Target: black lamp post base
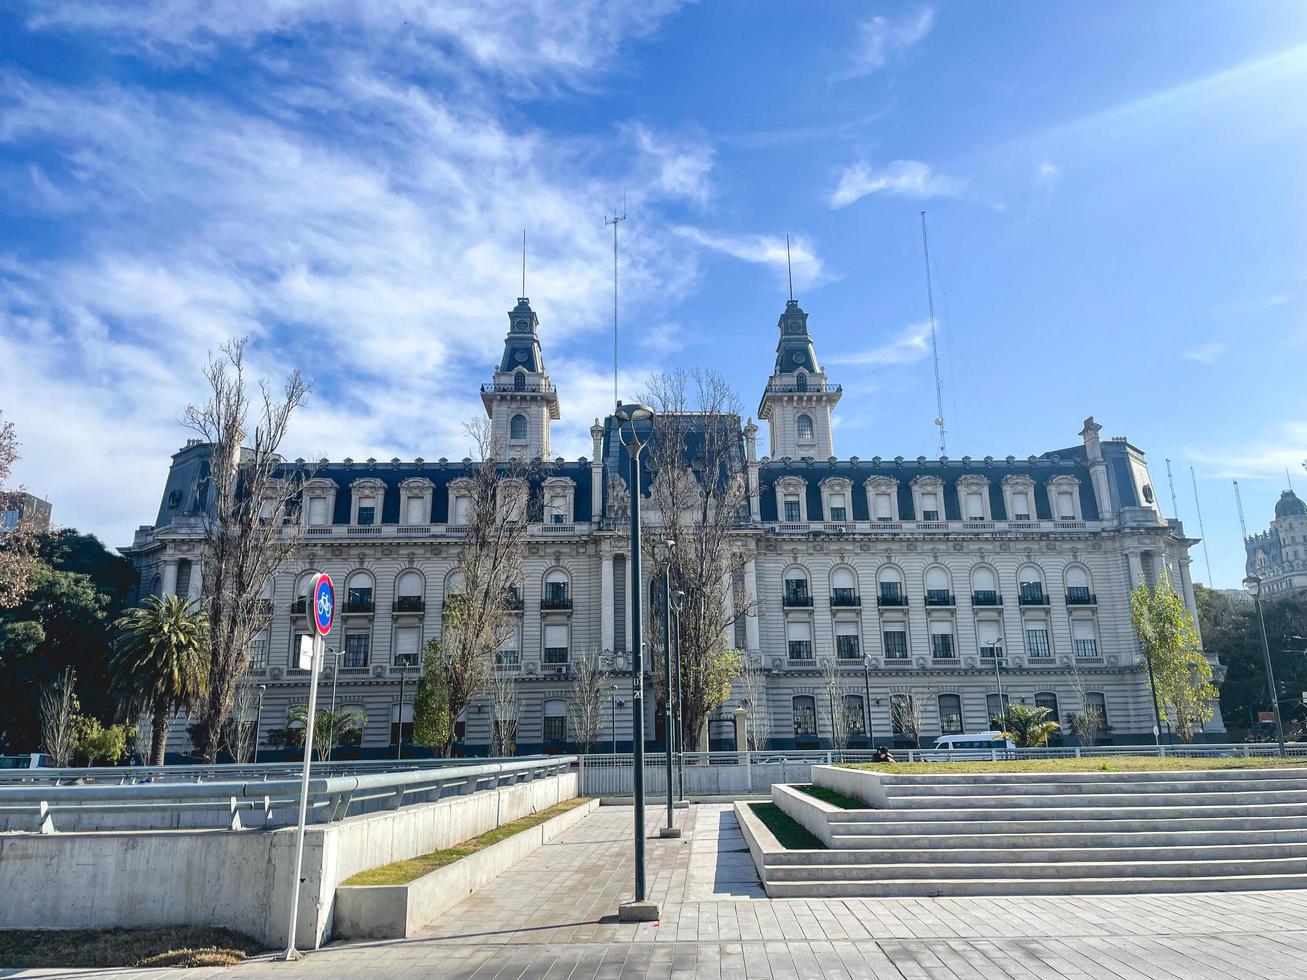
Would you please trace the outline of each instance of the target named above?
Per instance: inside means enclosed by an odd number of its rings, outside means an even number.
[[[660,838],[669,839],[680,838],[682,833],[680,828],[672,827],[665,827],[660,829],[659,834]]]
[[[618,922],[651,922],[660,920],[660,908],[657,902],[650,901],[631,901],[619,905],[618,914]]]

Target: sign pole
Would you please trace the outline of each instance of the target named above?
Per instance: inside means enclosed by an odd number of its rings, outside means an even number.
[[[308,617],[312,630],[312,650],[310,672],[310,685],[304,747],[305,751],[301,785],[290,908],[289,913],[287,946],[280,959],[289,961],[299,959],[301,955],[295,946],[297,921],[301,888],[303,850],[306,833],[307,812],[318,682],[323,656],[323,635],[329,631],[334,620],[334,591],[329,576],[322,574],[312,577],[307,598]]]

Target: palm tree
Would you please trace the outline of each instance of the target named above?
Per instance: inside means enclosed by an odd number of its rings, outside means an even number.
[[[1026,748],[1044,746],[1051,735],[1061,730],[1057,721],[1048,720],[1049,708],[1037,706],[1033,707],[1022,704],[1007,704],[1003,714],[993,718],[992,723],[999,729],[1018,747]]]
[[[320,760],[326,758],[333,747],[342,743],[343,739],[355,733],[361,734],[367,722],[366,714],[358,707],[346,707],[335,711],[320,708],[316,713],[314,729],[314,750]],[[308,709],[306,704],[292,705],[287,714],[287,723],[299,729],[298,742],[303,745],[303,731],[307,724]]]
[[[203,612],[190,610],[190,599],[180,596],[149,596],[142,605],[127,612],[113,624],[116,634],[115,647],[111,662],[111,690],[122,704],[135,708],[148,708],[151,714],[150,765],[163,765],[169,723],[177,711],[195,703],[207,688],[207,669],[203,651],[208,619]]]

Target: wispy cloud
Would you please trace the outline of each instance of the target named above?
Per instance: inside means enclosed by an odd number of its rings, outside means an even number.
[[[866,350],[827,357],[826,361],[832,364],[867,366],[899,365],[912,363],[929,355],[930,327],[928,322],[911,324],[895,338],[886,343]]]
[[[1292,474],[1300,474],[1307,459],[1307,420],[1284,423],[1273,436],[1223,447],[1213,447],[1209,444],[1199,447],[1192,447],[1186,450],[1191,458],[1206,468],[1205,477],[1265,479],[1283,482],[1286,470]]]
[[[674,233],[704,248],[730,256],[743,261],[770,267],[784,279],[787,269],[787,245],[784,236],[764,235],[741,235],[709,232],[696,227],[683,225],[672,228]],[[788,260],[792,267],[795,286],[809,286],[823,280],[823,265],[810,240],[804,235],[790,235]]]
[[[1187,349],[1181,353],[1184,358],[1203,364],[1212,364],[1219,360],[1228,348],[1224,342],[1212,341]]]
[[[869,195],[882,194],[920,199],[958,195],[964,187],[964,181],[936,173],[928,164],[913,160],[897,160],[878,170],[864,163],[856,163],[842,170],[837,186],[830,196],[829,205],[832,209],[843,208]]]
[[[923,6],[896,19],[876,15],[858,26],[855,46],[847,66],[837,77],[847,79],[867,76],[885,67],[890,58],[922,41],[930,32],[934,23],[934,10],[928,6]]]

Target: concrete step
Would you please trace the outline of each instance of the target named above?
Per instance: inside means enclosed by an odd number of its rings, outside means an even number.
[[[1163,778],[1116,783],[1107,781],[1091,783],[1068,781],[1059,778],[1045,782],[989,782],[972,784],[952,783],[895,784],[886,788],[889,799],[906,801],[921,797],[1016,796],[1042,796],[1075,795],[1083,793],[1158,794],[1208,792],[1239,793],[1269,793],[1292,792],[1307,794],[1307,776],[1298,779],[1232,780],[1216,777],[1200,784],[1193,781],[1180,781]]]
[[[1063,783],[1089,784],[1100,783],[1115,784],[1164,780],[1205,784],[1214,779],[1231,781],[1288,780],[1307,780],[1307,766],[1260,769],[1158,770],[1121,772],[1029,773],[994,772],[970,773],[947,772],[903,774],[882,773],[881,780],[886,787],[921,785],[972,785],[993,783],[1037,785],[1051,778]]]
[[[1296,859],[1307,874],[1307,843],[1250,843],[1191,846],[1156,846],[1140,844],[1131,846],[1063,847],[1013,848],[945,848],[934,850],[884,848],[876,849],[831,849],[766,855],[765,862],[769,868],[786,866],[816,868],[836,865],[858,866],[986,864],[1132,864],[1136,862],[1174,862],[1178,863],[1241,862]]]
[[[1095,828],[1079,831],[1050,831],[1043,825],[1034,831],[1008,832],[1001,825],[993,832],[977,832],[975,825],[966,825],[957,832],[936,833],[937,827],[931,826],[926,834],[890,833],[843,835],[834,838],[836,848],[896,850],[912,853],[928,850],[1007,848],[1114,847],[1156,846],[1161,847],[1188,847],[1224,844],[1295,844],[1307,841],[1307,819],[1296,826],[1278,829],[1255,827],[1239,829],[1165,830],[1104,830]]]
[[[1307,874],[1268,874],[1260,875],[1149,877],[1105,877],[1070,880],[1062,878],[978,878],[942,880],[902,879],[887,878],[874,881],[819,880],[815,881],[769,881],[765,888],[770,897],[910,897],[1102,894],[1202,892],[1217,892],[1249,890],[1298,889],[1307,887]]]
[[[977,825],[1013,821],[1094,821],[1145,820],[1181,822],[1194,818],[1262,818],[1307,817],[1307,803],[1271,803],[1258,805],[1196,804],[1159,805],[1081,806],[1070,804],[1054,806],[1007,806],[1005,800],[991,801],[988,807],[938,806],[934,808],[843,811],[829,814],[831,829],[840,833],[857,832],[850,828],[892,825],[902,826],[938,822],[970,822],[974,830]]]
[[[867,864],[828,864],[768,866],[767,880],[854,880],[859,881],[932,879],[941,880],[982,878],[987,879],[1022,878],[1079,880],[1089,878],[1120,877],[1151,877],[1174,878],[1192,876],[1215,877],[1277,875],[1307,875],[1307,861],[1301,857],[1269,858],[1251,860],[1141,860],[1119,861],[1110,859],[1085,861],[1012,861],[1010,854],[1005,862],[954,863],[942,862],[908,863],[897,861]]]
[[[960,810],[976,808],[983,809],[998,807],[1014,808],[1101,807],[1107,808],[1156,806],[1165,807],[1230,805],[1235,806],[1278,803],[1307,805],[1307,790],[1290,790],[1259,792],[1188,791],[1182,792],[1126,793],[1118,792],[1082,792],[1043,795],[1031,794],[941,796],[891,797],[888,812],[905,812],[914,809],[930,809],[949,808]]]
[[[1119,819],[1093,819],[961,821],[954,819],[875,824],[843,825],[831,828],[836,846],[867,847],[867,841],[887,836],[913,836],[925,838],[941,835],[969,835],[978,833],[1011,834],[1095,834],[1240,832],[1282,830],[1307,835],[1307,817],[1216,817]]]

